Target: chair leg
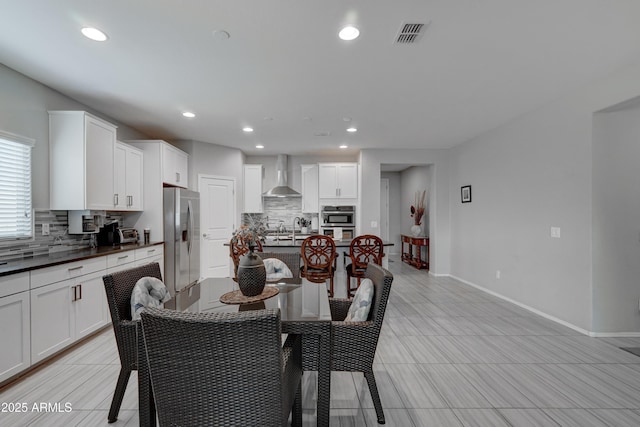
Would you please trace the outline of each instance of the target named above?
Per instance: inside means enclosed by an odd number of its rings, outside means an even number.
[[[375,377],[373,371],[368,371],[363,373],[367,381],[376,412],[379,424],[385,424],[385,419],[382,407],[381,402],[376,383]]]
[[[292,426],[302,426],[302,389],[301,384],[302,386],[302,381],[300,381],[297,388],[293,406],[292,411],[291,422],[292,420]]]
[[[112,423],[116,422],[126,389],[131,374],[131,370],[127,370],[123,366],[120,371],[113,397],[108,416],[108,423]]]
[[[332,299],[334,295],[334,290],[333,275],[331,275],[329,281],[330,279],[330,288],[329,295]]]

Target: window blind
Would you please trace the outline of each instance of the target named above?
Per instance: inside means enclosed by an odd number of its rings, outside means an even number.
[[[33,235],[31,172],[31,153],[34,141],[28,138],[0,131],[0,240],[11,240],[30,239]]]

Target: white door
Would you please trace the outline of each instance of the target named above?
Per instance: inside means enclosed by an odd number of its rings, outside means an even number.
[[[380,195],[380,236],[384,242],[389,241],[389,179],[385,178],[381,178]]]
[[[202,234],[201,255],[201,274],[202,278],[215,277],[230,277],[230,264],[229,247],[223,245],[230,242],[235,222],[235,179],[226,177],[216,177],[204,175],[199,175],[199,187],[201,207],[201,230]]]

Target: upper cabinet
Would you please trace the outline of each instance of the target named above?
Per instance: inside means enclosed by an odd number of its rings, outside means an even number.
[[[263,166],[260,164],[245,164],[243,171],[243,195],[244,199],[243,212],[248,213],[263,213],[262,185],[263,173]]]
[[[318,170],[319,179],[319,198],[329,198],[334,199],[338,198],[347,199],[357,199],[358,195],[358,167],[357,163],[318,163],[319,171]]]
[[[115,209],[125,211],[139,211],[143,209],[143,151],[124,143],[117,141],[115,147],[114,173]]]
[[[83,111],[49,111],[50,208],[54,210],[82,210],[86,209],[107,210],[115,209],[114,174],[114,152],[116,140],[116,126]]]
[[[188,188],[188,154],[169,144],[166,143],[162,145],[162,170],[163,182],[170,185],[184,188]]]
[[[319,209],[319,203],[318,196],[319,198],[318,175],[318,164],[302,164],[301,169],[302,204],[302,213],[318,213]]]

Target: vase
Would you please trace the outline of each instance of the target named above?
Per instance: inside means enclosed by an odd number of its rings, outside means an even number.
[[[422,226],[420,225],[415,225],[411,226],[411,234],[415,237],[421,236],[422,234]]]
[[[309,232],[309,231],[308,227],[301,227],[301,234],[308,234]]]
[[[239,260],[237,272],[238,284],[241,293],[246,296],[255,296],[261,294],[264,289],[266,281],[266,271],[263,260],[252,249],[249,252],[241,256]]]

